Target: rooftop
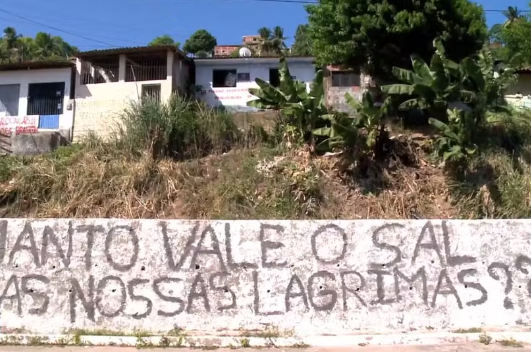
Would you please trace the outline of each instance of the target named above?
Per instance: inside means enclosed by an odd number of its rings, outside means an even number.
[[[132,54],[141,53],[154,53],[164,51],[171,51],[175,53],[182,58],[187,58],[185,54],[174,45],[162,45],[158,46],[152,46],[132,47],[128,47],[105,49],[95,50],[80,52],[75,55],[76,57],[81,58],[86,58],[110,55]]]
[[[234,62],[238,60],[248,61],[252,60],[253,61],[262,61],[269,62],[281,60],[279,56],[258,56],[242,57],[220,56],[212,56],[214,57],[200,58],[194,58],[195,63],[208,62],[228,61],[230,60]],[[311,56],[287,56],[286,59],[289,63],[291,61],[308,62],[312,62],[316,59]]]
[[[30,62],[24,62],[8,63],[0,64],[0,71],[8,71],[29,70],[43,69],[66,68],[70,68],[75,66],[74,62],[65,61],[32,61]]]

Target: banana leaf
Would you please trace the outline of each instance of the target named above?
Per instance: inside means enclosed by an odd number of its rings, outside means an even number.
[[[381,87],[381,89],[384,93],[394,95],[412,95],[414,91],[414,89],[413,85],[403,84],[393,84],[391,85],[385,85]]]

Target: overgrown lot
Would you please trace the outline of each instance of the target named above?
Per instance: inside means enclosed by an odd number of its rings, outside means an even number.
[[[438,48],[430,67],[422,61],[413,61],[414,72],[396,68],[395,73],[402,83],[381,88],[388,96],[381,107],[376,106],[371,93],[366,93],[361,103],[346,96],[356,113],[351,115],[331,111],[324,106],[321,71],[308,93],[300,82],[293,81],[286,64],[281,60],[281,85],[277,88],[257,79],[260,88],[251,90],[258,99],[250,104],[276,111],[277,121],[241,123],[242,117],[210,109],[190,99],[175,96],[166,104],[151,102],[136,103],[124,112],[122,121],[111,138],[103,140],[91,135],[80,143],[60,148],[51,154],[33,157],[6,157],[0,160],[0,217],[73,217],[279,219],[446,218],[526,218],[531,216],[531,113],[511,111],[503,101],[503,92],[513,73],[507,67],[494,76],[488,53],[481,53],[460,63],[452,63],[444,57],[444,48]]]

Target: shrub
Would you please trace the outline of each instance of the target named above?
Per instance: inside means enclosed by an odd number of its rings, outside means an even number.
[[[138,155],[147,151],[151,154],[153,159],[159,159],[165,157],[184,159],[203,156],[213,152],[222,152],[230,148],[233,143],[239,139],[239,133],[230,115],[224,112],[209,108],[198,102],[189,98],[173,95],[166,104],[151,100],[147,100],[131,103],[122,116],[121,122],[118,127],[116,133],[117,144],[131,153]]]

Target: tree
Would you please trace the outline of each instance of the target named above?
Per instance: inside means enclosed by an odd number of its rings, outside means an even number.
[[[37,33],[35,38],[24,36],[20,34],[12,27],[8,27],[4,29],[4,34],[0,41],[0,63],[46,60],[68,60],[72,54],[78,51],[76,47],[72,46],[67,43],[59,36],[54,36],[50,34],[42,32]]]
[[[171,36],[167,35],[163,35],[155,38],[147,45],[152,46],[162,46],[175,45],[178,49],[180,45],[180,43],[179,42],[175,42],[173,38]]]
[[[309,27],[308,23],[303,25],[299,25],[296,30],[295,39],[293,46],[291,48],[291,54],[298,56],[312,56],[312,43],[308,33]]]
[[[529,17],[520,17],[518,21],[514,21],[510,26],[504,26],[499,34],[500,43],[503,45],[503,49],[505,53],[504,58],[507,59],[519,54],[521,55],[523,61],[529,65],[531,62],[531,42],[529,39],[531,36],[531,21]]]
[[[319,5],[308,5],[306,8],[309,15],[309,32],[318,64],[340,64],[365,71],[377,79],[387,79],[392,78],[391,70],[393,66],[410,67],[409,56],[414,55],[428,61],[434,52],[432,44],[435,38],[440,38],[448,49],[448,58],[458,61],[479,50],[487,39],[487,30],[482,7],[467,0],[390,0],[386,1],[376,0],[320,0]]]
[[[284,36],[284,32],[283,28],[279,26],[275,26],[272,30],[266,27],[263,27],[258,30],[259,40],[258,52],[260,56],[269,55],[280,55],[283,51],[287,49],[285,42],[287,38]]]
[[[272,34],[270,29],[266,27],[262,27],[258,30],[259,40],[258,51],[258,55],[264,55],[268,54],[272,51],[272,47],[271,36]]]
[[[217,44],[217,40],[214,36],[204,29],[200,29],[191,35],[186,41],[183,46],[183,50],[188,53],[196,54],[200,52],[211,53],[213,52],[214,48]]]
[[[519,8],[515,7],[509,6],[508,9],[502,12],[503,14],[507,19],[503,26],[505,27],[510,26],[513,22],[521,17],[521,12],[517,9]]]
[[[273,29],[273,33],[271,38],[272,46],[273,44],[273,49],[276,53],[280,54],[282,51],[287,49],[285,42],[288,38],[284,36],[284,32],[283,28],[279,26],[275,26]]]

